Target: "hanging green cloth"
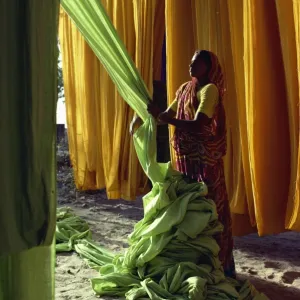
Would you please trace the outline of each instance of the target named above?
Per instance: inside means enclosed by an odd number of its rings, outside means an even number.
[[[24,1],[16,0],[0,1],[1,24],[0,29],[1,41],[0,72],[1,76],[0,85],[0,134],[1,138],[0,157],[0,180],[1,184],[0,209],[0,224],[1,232],[0,255],[0,300],[52,300],[54,296],[54,281],[55,249],[52,245],[55,231],[56,213],[56,189],[55,146],[57,87],[57,26],[59,2],[51,0],[30,0]]]
[[[154,299],[158,300],[169,299],[220,299],[266,299],[247,283],[243,284],[225,278],[218,256],[219,248],[213,236],[223,229],[218,220],[214,202],[205,198],[207,191],[205,184],[189,183],[187,178],[172,169],[170,164],[158,164],[156,160],[156,125],[154,119],[150,117],[146,109],[150,96],[141,78],[103,7],[98,0],[81,1],[77,0],[62,0],[61,4],[72,19],[103,65],[116,85],[121,96],[136,112],[144,122],[134,136],[135,146],[141,166],[154,185],[152,191],[144,197],[144,218],[138,223],[129,238],[130,247],[125,254],[115,256],[93,243],[87,226],[74,216],[64,212],[58,216],[57,237],[57,251],[75,250],[100,272],[100,277],[92,280],[93,289],[97,295],[124,296],[129,300],[140,299]]]

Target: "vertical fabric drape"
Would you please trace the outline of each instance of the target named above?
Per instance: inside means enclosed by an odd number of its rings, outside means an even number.
[[[195,49],[207,49],[216,53],[221,60],[226,76],[226,96],[224,101],[227,115],[228,141],[228,151],[225,161],[226,181],[233,215],[234,233],[239,235],[253,231],[256,227],[261,235],[281,232],[287,229],[299,229],[300,223],[299,210],[299,87],[297,65],[299,61],[299,24],[299,2],[281,3],[281,1],[268,1],[252,0],[248,1],[194,0],[185,2],[166,0],[166,23],[168,66],[168,81],[169,103],[173,100],[177,88],[188,79],[188,62]]]
[[[187,0],[183,1],[179,0],[165,0],[165,7],[166,29],[166,41],[167,63],[167,85],[168,99],[169,105],[175,98],[175,94],[180,85],[189,80],[188,67],[195,49],[195,45],[193,33],[193,25],[191,17],[193,15],[192,4],[192,0]],[[174,158],[175,153],[173,148],[170,146],[171,157]],[[170,136],[174,135],[174,127],[170,126]]]
[[[74,169],[77,187],[83,189],[93,189],[106,188],[108,197],[112,199],[135,199],[136,195],[144,191],[147,179],[139,165],[132,141],[128,131],[133,112],[125,102],[120,100],[120,96],[104,68],[93,53],[65,12],[61,9],[60,18],[60,39],[62,50],[69,142],[71,159]],[[106,9],[129,53],[134,59],[143,78],[150,92],[152,91],[153,73],[153,45],[155,1],[133,1],[129,0],[117,1],[107,1],[103,0],[102,3]]]
[[[276,1],[276,5],[278,18],[284,65],[285,83],[287,90],[287,103],[289,124],[290,142],[290,152],[291,158],[290,165],[291,171],[290,175],[289,196],[286,217],[286,228],[293,230],[300,230],[300,216],[299,212],[300,198],[299,190],[300,192],[300,171],[299,126],[299,78],[300,56],[300,28],[299,24],[300,10],[300,1],[292,1],[284,3],[281,1]]]
[[[237,235],[248,233],[255,228],[256,223],[252,185],[251,179],[248,144],[247,116],[245,96],[244,45],[244,27],[240,24],[243,24],[243,6],[239,0],[235,0],[228,2],[228,8],[229,38],[222,43],[231,44],[232,58],[232,65],[227,67],[234,73],[231,83],[231,89],[235,91],[236,97],[227,97],[226,106],[227,120],[230,134],[236,133],[235,143],[233,143],[231,149],[233,152],[228,151],[227,160],[229,156],[232,162],[240,168],[234,170],[231,166],[226,165],[226,172],[227,180],[232,180],[231,189],[232,194],[230,194],[234,233]],[[224,9],[221,14],[224,15]]]
[[[0,213],[1,242],[0,249],[0,299],[42,300],[50,300],[54,299],[54,271],[55,257],[52,245],[54,235],[56,219],[56,186],[55,147],[57,88],[57,41],[58,1],[43,0],[39,1],[27,1],[12,0],[0,2],[1,23],[0,32],[3,44],[0,60],[0,100],[1,123],[0,128],[1,141],[0,156],[0,180],[1,184]]]
[[[251,177],[257,226],[261,234],[282,232],[284,228],[284,223],[290,176],[290,149],[286,89],[277,15],[275,2],[268,2],[253,0],[244,2],[244,42],[245,92],[247,127],[249,146],[249,158],[251,169]]]

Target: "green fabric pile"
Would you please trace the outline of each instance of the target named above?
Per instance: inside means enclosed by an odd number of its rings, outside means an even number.
[[[156,183],[151,192],[144,197],[144,218],[136,224],[135,228],[129,239],[129,249],[122,255],[115,255],[94,243],[87,223],[68,210],[59,210],[57,217],[56,247],[57,251],[70,251],[74,250],[82,257],[88,261],[89,265],[100,272],[100,277],[91,280],[93,289],[97,295],[104,295],[124,297],[129,300],[140,299],[216,299],[258,299],[268,299],[259,293],[247,282],[242,284],[225,278],[218,256],[219,248],[214,238],[215,235],[222,231],[222,226],[219,222],[214,201],[205,198],[207,191],[206,185],[197,183],[189,183],[187,178],[169,168],[167,179],[162,183]]]
[[[169,164],[158,164],[156,158],[156,122],[148,113],[146,109],[150,96],[134,64],[99,0],[61,0],[61,4],[81,32],[88,43],[108,72],[123,99],[134,109],[144,122],[134,136],[135,146],[140,163],[153,184],[153,190],[144,197],[144,217],[136,226],[129,238],[130,247],[124,255],[114,255],[99,247],[92,241],[87,224],[69,212],[62,212],[58,215],[57,226],[57,251],[76,251],[100,272],[100,277],[92,280],[93,289],[97,295],[124,296],[129,300],[138,299],[196,299],[246,299],[268,299],[261,295],[247,282],[243,284],[225,278],[218,257],[219,248],[213,236],[223,229],[218,220],[214,202],[205,198],[207,192],[204,184],[190,183],[179,173],[173,170]]]

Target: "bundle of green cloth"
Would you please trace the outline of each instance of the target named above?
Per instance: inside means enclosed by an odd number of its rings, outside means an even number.
[[[56,251],[75,251],[86,260],[91,267],[99,271],[100,277],[91,279],[93,291],[100,296],[124,297],[129,300],[142,299],[170,300],[189,299],[199,300],[204,299],[218,300],[249,299],[262,300],[267,298],[256,291],[254,287],[248,282],[241,283],[231,279],[225,278],[221,264],[218,258],[219,247],[214,236],[222,231],[222,226],[219,222],[214,202],[206,198],[207,188],[203,183],[191,182],[182,175],[170,168],[165,182],[154,184],[152,191],[143,198],[144,206],[144,218],[136,224],[133,232],[128,239],[129,247],[125,253],[115,255],[93,242],[88,224],[77,216],[67,209],[59,209],[57,214]]]
[[[129,249],[123,254],[114,254],[93,242],[88,224],[68,210],[59,210],[57,215],[56,244],[57,251],[75,251],[100,273],[99,277],[91,280],[93,289],[97,295],[108,295],[114,297],[124,297],[129,300],[139,299],[168,300],[193,299],[197,300],[206,299],[222,300],[220,299],[259,300],[268,299],[263,295],[259,294],[249,282],[242,283],[225,278],[218,256],[219,248],[214,238],[223,228],[219,222],[214,201],[206,199],[207,189],[203,183],[191,182],[181,174],[171,168],[170,163],[164,164],[157,163],[156,154],[156,121],[147,113],[147,103],[151,97],[140,75],[99,0],[61,0],[61,5],[69,15],[107,71],[122,97],[139,116],[143,120],[143,124],[134,135],[134,144],[141,166],[153,185],[152,191],[143,198],[144,210],[144,218],[136,224],[133,232],[129,237]]]

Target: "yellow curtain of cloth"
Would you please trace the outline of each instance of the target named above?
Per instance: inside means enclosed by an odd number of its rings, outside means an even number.
[[[100,63],[65,12],[61,9],[60,18],[60,41],[62,48],[63,67],[66,101],[69,144],[71,160],[73,164],[76,184],[79,189],[95,189],[106,188],[108,197],[112,199],[122,198],[127,200],[135,199],[136,195],[145,191],[147,179],[139,165],[129,132],[129,126],[133,113],[127,104],[122,100],[104,68]],[[153,77],[153,40],[155,5],[155,1],[103,0],[102,2],[119,34],[126,46],[128,51],[135,61],[150,92],[152,91]],[[142,52],[147,54],[142,56]]]
[[[188,80],[188,63],[195,49],[207,49],[216,53],[219,57],[226,75],[227,93],[224,101],[227,114],[228,140],[228,153],[225,159],[226,179],[233,217],[234,233],[238,235],[249,233],[257,227],[260,235],[277,233],[289,229],[300,230],[299,205],[299,83],[297,79],[297,63],[299,69],[299,1],[284,3],[280,1],[267,1],[253,0],[243,1],[237,0],[229,1],[215,0],[191,1],[166,0],[167,71],[169,103],[173,100],[176,90],[183,82]]]
[[[174,99],[176,91],[180,85],[189,80],[188,68],[192,56],[195,50],[195,44],[193,36],[193,24],[191,18],[193,14],[192,7],[192,0],[187,0],[183,1],[179,0],[165,0],[165,7],[166,31],[167,75],[167,81],[168,101],[169,105]],[[170,145],[171,158],[174,158],[174,149]],[[174,133],[174,127],[170,126],[170,138]]]
[[[285,82],[287,90],[287,96],[286,94],[288,113],[289,122],[291,161],[290,165],[291,171],[290,176],[289,197],[286,216],[286,228],[299,231],[300,229],[300,206],[300,159],[299,136],[299,117],[300,113],[299,104],[299,86],[300,50],[300,27],[299,23],[300,15],[300,1],[287,1],[289,2],[276,1],[276,5],[278,18],[284,65]]]

